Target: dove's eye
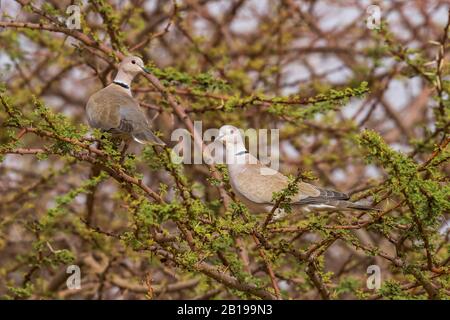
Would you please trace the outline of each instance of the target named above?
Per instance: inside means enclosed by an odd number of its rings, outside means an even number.
[[[134,64],[137,62],[134,60],[132,60],[131,63]]]

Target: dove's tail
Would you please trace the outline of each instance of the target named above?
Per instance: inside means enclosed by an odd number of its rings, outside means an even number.
[[[167,145],[150,130],[145,130],[147,131],[139,132],[134,132],[132,135],[133,139],[137,142],[141,144],[151,144],[163,146]]]
[[[331,211],[340,210],[355,210],[370,211],[372,210],[377,211],[381,211],[380,209],[365,205],[344,200],[328,200],[326,201],[321,202],[323,203],[318,203],[308,204],[306,207],[307,210]]]
[[[372,211],[370,210],[377,211],[381,211],[380,209],[365,205],[348,201],[342,200],[338,200],[336,206],[336,208],[346,210],[353,210],[351,209],[366,211]]]

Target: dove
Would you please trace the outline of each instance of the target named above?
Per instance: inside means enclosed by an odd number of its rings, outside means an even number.
[[[134,56],[130,56],[123,59],[118,68],[118,72],[112,83],[90,96],[86,106],[86,110],[88,122],[91,127],[100,129],[122,138],[132,138],[137,142],[141,144],[152,144],[164,146],[166,144],[151,131],[149,123],[144,112],[140,107],[138,101],[134,99],[131,93],[130,86],[132,81],[137,74],[144,72],[148,73],[141,58]]]
[[[273,194],[284,190],[288,187],[289,181],[288,177],[277,171],[263,165],[252,155],[246,150],[242,135],[236,127],[229,125],[224,125],[220,129],[216,140],[224,144],[231,187],[239,200],[245,204],[253,213],[270,213],[276,203],[273,200]],[[379,210],[362,204],[350,202],[347,194],[331,190],[324,189],[305,182],[298,182],[298,192],[290,198],[290,203],[293,213],[327,210]],[[274,213],[273,221],[283,218],[287,214],[283,208],[277,208]]]

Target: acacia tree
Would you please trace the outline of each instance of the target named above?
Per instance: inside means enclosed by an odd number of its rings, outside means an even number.
[[[310,299],[358,298],[363,299],[436,299],[449,297],[449,229],[445,223],[449,212],[449,87],[448,40],[449,22],[447,1],[394,1],[380,5],[381,25],[368,29],[366,6],[359,1],[258,1],[244,0],[222,1],[189,0],[179,1],[52,1],[2,0],[0,28],[1,87],[0,92],[0,293],[3,298],[66,298],[207,299],[211,298]],[[184,127],[193,137],[201,134],[194,130],[194,121],[202,121],[203,130],[229,124],[244,128],[279,128],[281,172],[288,174],[300,171],[287,190],[273,196],[278,205],[285,205],[297,180],[317,179],[316,184],[350,193],[353,200],[367,200],[382,210],[361,214],[336,212],[298,215],[267,224],[267,214],[253,215],[232,194],[225,166],[176,164],[170,161],[171,131]],[[108,136],[85,126],[84,106],[90,94],[111,82],[117,62],[127,54],[142,55],[152,73],[135,80],[131,89],[169,146],[163,150],[154,147],[133,145],[124,157]],[[67,266],[76,264],[81,270],[81,288],[73,291],[66,286]],[[374,290],[366,285],[368,267],[375,265],[381,269],[381,288]],[[68,5],[80,7],[80,30],[66,24]]]

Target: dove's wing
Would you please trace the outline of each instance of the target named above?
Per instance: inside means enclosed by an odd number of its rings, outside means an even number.
[[[116,88],[110,85],[93,95],[89,100],[87,106],[88,119],[91,126],[97,128],[117,134],[127,134],[132,136],[138,143],[154,143],[164,145],[164,143],[157,137],[153,133],[150,129],[150,125],[144,113],[135,99],[122,91],[114,90]]]
[[[241,171],[234,176],[232,182],[237,190],[245,197],[251,201],[260,204],[273,204],[272,198],[274,192],[280,192],[288,187],[289,182],[288,178],[279,172],[272,170],[274,174],[270,175],[264,175],[263,173],[270,169],[258,162],[255,164],[244,164]],[[349,198],[347,194],[329,190],[323,189],[304,182],[298,182],[298,193],[291,197],[291,204],[315,204],[326,203],[330,200],[345,200]]]
[[[120,122],[119,129],[128,133],[138,142],[143,144],[148,143],[158,144],[161,145],[165,145],[165,143],[155,135],[150,129],[150,125],[147,120],[145,115],[136,102],[135,101],[135,105],[122,105],[120,108]]]

